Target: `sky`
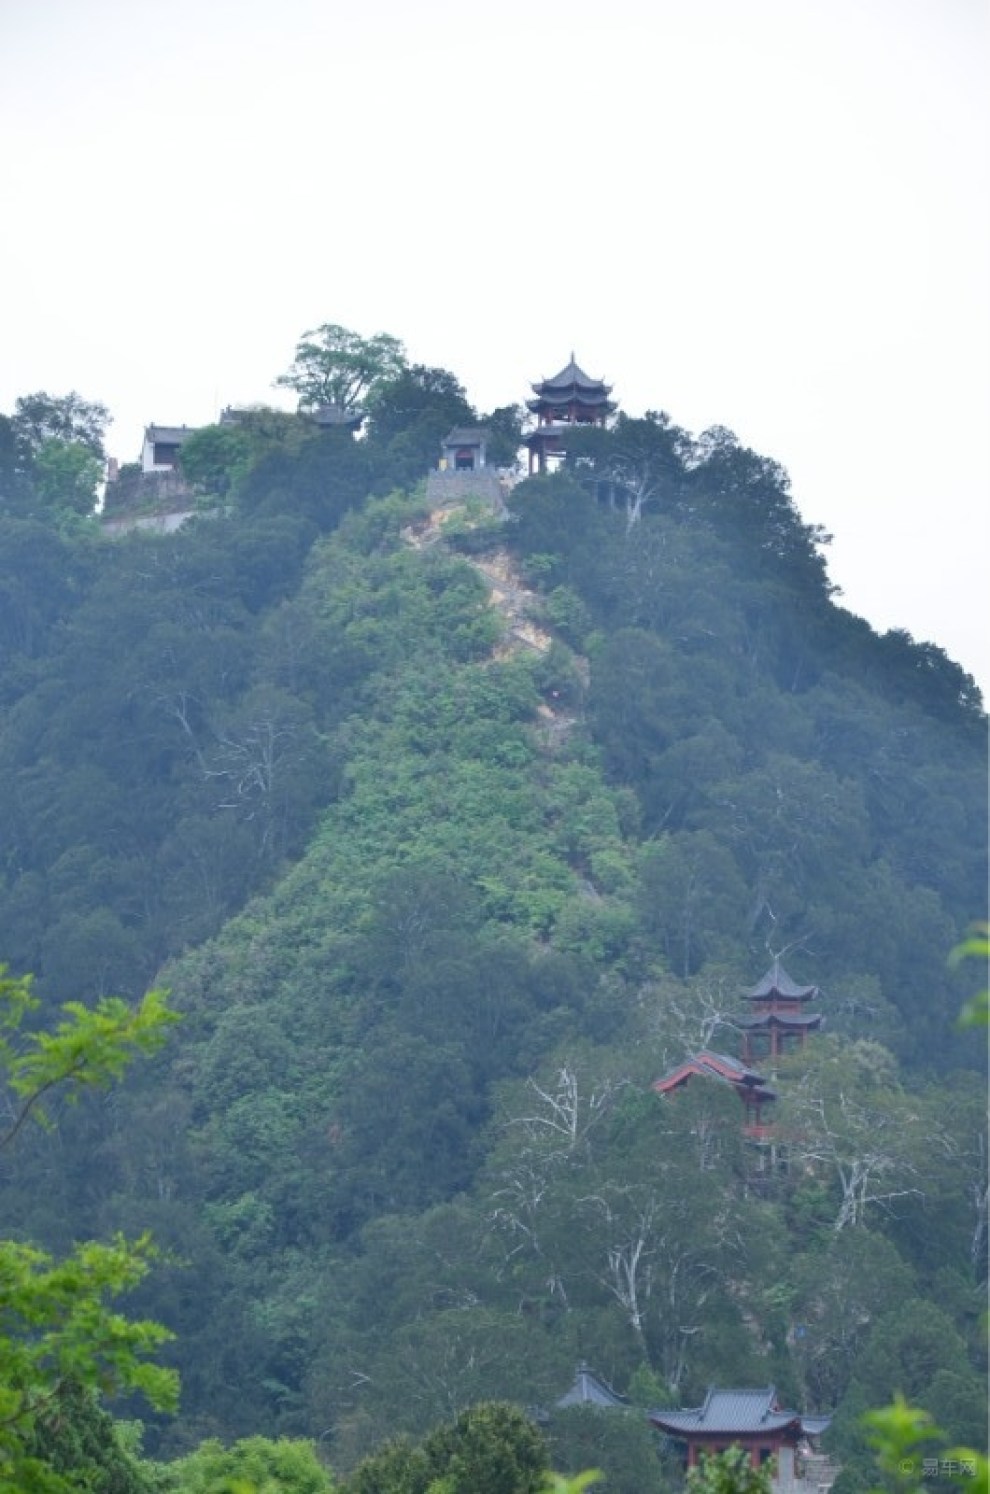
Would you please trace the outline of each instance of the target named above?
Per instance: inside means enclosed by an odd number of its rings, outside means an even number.
[[[145,424],[208,424],[225,404],[288,402],[272,385],[305,331],[326,321],[401,338],[411,360],[453,370],[481,410],[520,400],[575,355],[589,375],[606,378],[627,414],[661,408],[694,433],[717,423],[788,470],[801,517],[830,531],[829,570],[842,604],[874,624],[938,644],[990,693],[987,561],[990,524],[990,108],[987,90],[990,12],[984,0],[577,0],[550,6],[519,0],[265,0],[0,0],[0,211],[0,412],[39,388],[104,401],[115,416],[107,448],[122,461],[137,459]]]

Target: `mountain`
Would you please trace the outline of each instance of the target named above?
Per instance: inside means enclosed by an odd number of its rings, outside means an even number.
[[[372,441],[281,429],[216,483],[222,496],[179,533],[110,540],[21,514],[2,517],[0,821],[5,827],[0,906],[9,965],[35,971],[45,1004],[165,982],[185,1020],[165,1052],[109,1101],[86,1102],[4,1161],[3,1202],[26,1235],[56,1247],[82,1235],[150,1228],[171,1255],[138,1304],[176,1330],[184,1409],[148,1435],[162,1453],[186,1452],[206,1435],[318,1435],[342,1469],[397,1429],[418,1433],[479,1398],[551,1406],[583,1357],[638,1403],[697,1404],[707,1383],[776,1384],[790,1404],[837,1411],[836,1449],[856,1465],[855,1413],[902,1389],[968,1442],[981,1393],[980,1268],[987,1240],[981,1046],[954,1027],[968,984],[946,958],[985,903],[985,721],[973,683],[935,647],[872,631],[831,595],[819,534],[801,523],[780,468],[716,430],[695,441],[659,416],[578,442],[563,470],[517,483],[502,506],[443,499],[442,486],[392,492]],[[771,1075],[777,1129],[771,1145],[747,1141],[731,1086],[694,1082],[669,1103],[650,1084],[697,1048],[738,1054],[740,996],[776,958],[820,992],[825,1029]]]

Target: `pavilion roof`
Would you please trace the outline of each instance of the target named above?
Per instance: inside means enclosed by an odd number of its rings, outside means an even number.
[[[577,364],[572,353],[569,363],[555,375],[531,386],[536,393],[545,396],[566,391],[571,393],[572,397],[580,390],[595,397],[597,403],[609,394],[613,386],[604,384],[601,380],[590,378]]]
[[[770,1011],[751,1015],[741,1015],[732,1019],[738,1027],[749,1030],[764,1027],[775,1026],[787,1028],[804,1028],[809,1029],[821,1026],[824,1020],[822,1013],[783,1013]]]
[[[830,1422],[830,1417],[805,1417],[794,1411],[780,1408],[777,1401],[775,1386],[756,1389],[721,1389],[709,1387],[703,1406],[675,1411],[659,1410],[650,1412],[649,1419],[654,1425],[676,1436],[685,1437],[758,1434],[791,1428],[817,1436]]]
[[[767,1084],[764,1078],[734,1058],[706,1050],[702,1050],[687,1059],[656,1081],[652,1086],[658,1093],[665,1094],[676,1088],[692,1075],[713,1077],[741,1089],[763,1090],[765,1097],[774,1098],[773,1092],[762,1088]]]
[[[441,445],[446,446],[455,445],[459,446],[480,445],[486,441],[489,435],[488,429],[483,427],[465,427],[453,427],[442,440]]]
[[[589,410],[599,410],[604,409],[607,414],[612,414],[617,407],[615,402],[607,399],[605,392],[599,393],[573,388],[569,390],[544,392],[538,391],[539,398],[526,400],[526,408],[532,413],[538,413],[544,409],[563,410],[576,405]]]
[[[819,987],[812,985],[802,986],[795,982],[786,971],[777,958],[773,964],[756,985],[744,991],[744,998],[750,1000],[767,999],[775,995],[786,999],[807,1000],[819,996]]]
[[[587,1363],[582,1362],[577,1369],[574,1381],[570,1388],[555,1404],[557,1408],[563,1409],[576,1405],[592,1405],[607,1409],[623,1408],[629,1405],[627,1399],[613,1391],[604,1381],[593,1372]]]

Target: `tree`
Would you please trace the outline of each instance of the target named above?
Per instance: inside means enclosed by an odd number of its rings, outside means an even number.
[[[537,1494],[543,1488],[548,1470],[548,1453],[541,1434],[530,1418],[516,1407],[501,1402],[488,1402],[475,1405],[460,1415],[452,1425],[439,1428],[425,1439],[424,1450],[450,1494]]]
[[[238,425],[215,424],[198,429],[183,443],[180,453],[181,470],[187,480],[211,493],[225,494],[236,480],[237,476],[246,469],[252,454],[252,441],[249,432]]]
[[[432,1490],[450,1494],[537,1494],[545,1488],[549,1463],[545,1442],[533,1422],[517,1408],[499,1401],[473,1405],[450,1424],[439,1426],[418,1445],[403,1441],[393,1442],[361,1463],[345,1486],[349,1494],[426,1494]]]
[[[161,1494],[152,1466],[139,1457],[138,1440],[141,1424],[116,1422],[101,1405],[97,1393],[70,1381],[56,1398],[39,1412],[28,1447],[30,1455],[38,1460],[46,1471],[38,1477],[48,1482],[52,1473],[88,1494]]]
[[[957,1447],[944,1451],[945,1435],[927,1411],[909,1403],[899,1394],[890,1405],[868,1412],[861,1418],[867,1441],[873,1450],[876,1466],[883,1479],[883,1489],[892,1494],[920,1494],[931,1485],[926,1481],[946,1474],[972,1494],[987,1494],[990,1469],[986,1456],[969,1448]]]
[[[402,368],[392,377],[378,383],[368,397],[369,435],[384,447],[426,420],[439,432],[437,440],[453,425],[475,424],[477,417],[467,398],[466,391],[454,374],[443,368],[415,364]]]
[[[274,1440],[261,1436],[251,1436],[226,1447],[217,1439],[207,1439],[189,1455],[159,1469],[161,1480],[160,1489],[168,1494],[217,1494],[221,1491],[250,1490],[255,1494],[315,1494],[330,1494],[333,1484],[329,1474],[319,1461],[312,1443],[302,1440],[283,1438]]]
[[[595,1464],[601,1471],[596,1477],[579,1484],[580,1474],[569,1487],[585,1487],[588,1482],[594,1482],[598,1494],[660,1494],[666,1487],[656,1445],[656,1437],[645,1416],[638,1410],[624,1414],[590,1405],[577,1405],[553,1412],[546,1434],[554,1464],[565,1471],[586,1469]]]
[[[54,396],[42,391],[16,399],[13,420],[16,439],[22,458],[31,463],[48,440],[55,440],[65,443],[79,443],[102,462],[105,456],[103,438],[110,419],[110,412],[102,403],[87,401],[74,391],[64,396]]]
[[[275,380],[276,386],[296,390],[301,410],[331,404],[349,412],[358,409],[366,395],[381,382],[399,377],[405,368],[405,356],[401,341],[381,332],[367,340],[338,324],[324,324],[306,333],[297,345],[293,364],[287,372]]]
[[[849,1227],[864,1227],[877,1206],[889,1207],[896,1199],[923,1199],[927,1170],[935,1171],[938,1157],[946,1150],[946,1137],[918,1095],[902,1091],[893,1056],[879,1044],[863,1039],[848,1043],[825,1035],[789,1063],[797,1072],[781,1101],[780,1133],[787,1136],[794,1158],[807,1168],[819,1169],[837,1185],[839,1201],[833,1224],[836,1234]]]
[[[368,395],[368,440],[383,468],[382,484],[389,488],[412,484],[421,479],[438,461],[441,441],[453,426],[475,426],[478,417],[467,399],[465,390],[453,374],[444,369],[415,364],[391,378],[377,382]]]
[[[685,473],[685,459],[691,446],[687,434],[673,424],[665,412],[648,411],[641,420],[620,414],[613,430],[587,429],[568,437],[567,462],[574,468],[589,467],[597,479],[608,487],[610,500],[613,504],[617,495],[621,497],[626,513],[627,531],[639,522],[644,505],[674,494]]]
[[[770,1494],[772,1487],[770,1466],[753,1468],[748,1451],[740,1447],[731,1447],[716,1455],[703,1455],[698,1466],[689,1470],[686,1487],[689,1494]]]
[[[144,1278],[155,1252],[148,1236],[129,1242],[118,1236],[111,1244],[83,1243],[61,1262],[32,1245],[12,1240],[0,1241],[0,1494],[21,1494],[28,1489],[53,1494],[79,1486],[74,1477],[64,1478],[38,1455],[55,1407],[87,1390],[140,1392],[155,1406],[166,1410],[176,1404],[176,1374],[147,1361],[171,1335],[155,1322],[129,1320],[110,1307],[111,1300],[134,1288]],[[75,1002],[65,1005],[66,1018],[52,1031],[22,1032],[25,1021],[38,1005],[28,977],[12,978],[0,966],[0,1070],[7,1092],[0,1148],[11,1144],[31,1117],[44,1122],[44,1101],[59,1089],[71,1100],[85,1089],[104,1089],[120,1076],[133,1056],[155,1052],[175,1016],[166,1006],[163,992],[150,991],[135,1009],[109,997],[90,1010]]]
[[[481,417],[479,422],[489,433],[487,445],[487,461],[490,466],[509,468],[515,467],[522,442],[523,419],[526,412],[522,406],[513,404],[500,407]]]
[[[36,453],[34,468],[34,482],[37,493],[49,509],[86,516],[92,515],[96,505],[98,485],[103,474],[103,463],[88,445],[80,441],[67,441],[50,437],[44,441]]]

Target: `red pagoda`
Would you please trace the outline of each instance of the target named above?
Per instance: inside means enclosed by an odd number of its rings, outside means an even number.
[[[559,462],[566,453],[566,439],[576,426],[606,426],[617,405],[609,399],[612,387],[587,376],[576,363],[572,352],[570,362],[556,376],[531,386],[536,397],[527,402],[527,408],[537,419],[536,429],[523,438],[529,452],[529,473],[546,472],[549,462]]]
[[[735,1019],[743,1032],[741,1058],[746,1065],[768,1058],[772,1061],[803,1048],[807,1033],[821,1027],[823,1019],[820,1013],[807,1012],[803,1006],[820,995],[818,986],[798,986],[775,958],[774,963],[758,983],[744,993],[744,997],[751,1005],[749,1014]]]
[[[820,995],[818,986],[798,986],[777,959],[758,983],[742,994],[751,1005],[748,1013],[730,1020],[742,1033],[740,1060],[704,1049],[692,1055],[653,1084],[654,1091],[663,1096],[674,1092],[696,1076],[712,1078],[733,1086],[744,1107],[743,1134],[749,1141],[773,1143],[776,1134],[766,1112],[778,1096],[752,1065],[769,1059],[771,1083],[776,1077],[772,1068],[778,1058],[801,1049],[808,1033],[822,1027],[823,1015],[806,1011],[805,1004]]]

